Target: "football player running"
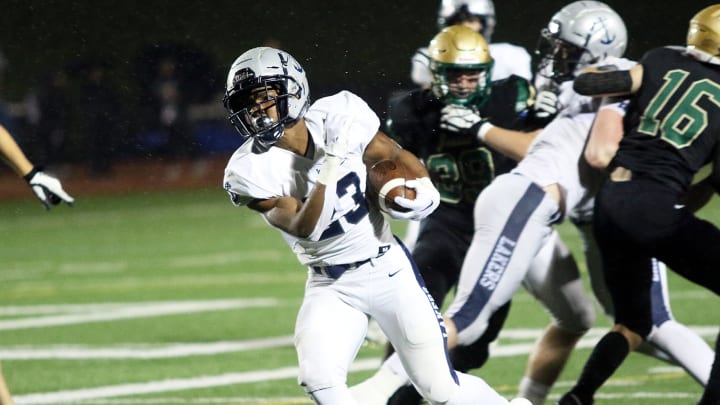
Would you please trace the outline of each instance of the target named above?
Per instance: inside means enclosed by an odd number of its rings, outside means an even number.
[[[382,159],[394,159],[414,172],[406,185],[416,189],[416,198],[412,200],[397,198],[396,202],[410,212],[389,211],[391,217],[421,219],[433,211],[439,203],[439,196],[421,162],[378,130],[379,120],[366,103],[352,93],[345,91],[310,104],[308,84],[303,67],[287,52],[267,47],[249,49],[235,60],[228,74],[224,104],[230,114],[230,122],[247,140],[230,158],[225,171],[224,184],[233,204],[258,211],[270,225],[277,229],[308,271],[305,294],[295,325],[295,343],[299,364],[299,383],[317,404],[356,404],[346,384],[346,374],[364,339],[369,315],[377,320],[396,349],[413,382],[431,404],[504,404],[508,403],[480,378],[456,372],[450,368],[445,346],[444,328],[436,306],[426,290],[409,254],[395,238],[377,205],[365,199],[367,168]]]
[[[515,75],[528,80],[532,80],[531,61],[531,55],[522,47],[504,42],[491,42],[496,22],[495,8],[492,0],[442,0],[438,11],[437,20],[438,30],[455,25],[464,25],[481,34],[488,43],[489,51],[493,58],[493,67],[491,71],[491,80],[496,81]],[[426,89],[432,86],[434,75],[430,68],[431,60],[427,46],[418,49],[411,59],[411,78],[414,84],[421,88]],[[410,250],[414,249],[419,230],[419,224],[415,221],[409,221],[403,241]],[[542,93],[536,96],[538,104],[548,97]],[[548,108],[555,108],[554,98],[549,103],[545,102]],[[550,97],[555,97],[551,92]]]
[[[515,75],[499,81],[490,82],[495,62],[483,37],[470,27],[458,25],[445,28],[432,39],[428,48],[433,81],[430,89],[418,89],[390,100],[388,112],[388,134],[407,150],[417,155],[425,164],[433,182],[440,193],[440,204],[437,210],[423,220],[417,243],[412,253],[430,293],[440,308],[448,293],[457,283],[464,257],[473,236],[473,204],[478,194],[497,174],[506,172],[515,166],[515,159],[524,154],[536,132],[545,122],[535,118],[531,103],[532,88],[527,80]],[[488,358],[488,343],[495,340],[510,308],[509,303],[493,315],[486,333],[472,345],[449,351],[453,365],[459,372],[481,367]],[[533,266],[546,267],[555,259],[554,265],[568,262],[576,267],[571,256],[553,258],[554,253],[569,251],[554,239],[543,249],[534,262]],[[420,402],[421,398],[413,386],[405,386],[393,395],[389,403],[407,405]],[[482,126],[481,115],[498,127],[490,130],[482,140],[478,136],[478,128],[468,127],[467,118]],[[503,131],[500,127],[524,130],[529,132]]]
[[[690,21],[686,47],[663,47],[648,51],[637,65],[628,70],[582,74],[573,84],[579,93],[591,95],[610,95],[631,94],[623,129],[625,134],[618,144],[603,132],[592,132],[590,142],[595,145],[598,166],[606,166],[610,176],[602,183],[595,206],[594,227],[603,262],[603,272],[615,312],[615,324],[594,348],[576,385],[559,400],[560,405],[592,404],[595,393],[623,362],[629,352],[646,341],[658,344],[654,321],[656,308],[651,291],[655,276],[649,269],[656,256],[684,277],[720,295],[720,250],[720,231],[715,225],[695,217],[691,208],[699,205],[687,200],[688,192],[696,196],[697,188],[720,191],[720,159],[717,136],[720,126],[720,3],[699,11]],[[699,405],[720,404],[720,361],[718,354],[719,337],[716,343],[715,360]],[[694,175],[706,164],[713,164],[711,175],[696,185],[691,185]],[[676,340],[675,345],[693,346],[688,341]]]

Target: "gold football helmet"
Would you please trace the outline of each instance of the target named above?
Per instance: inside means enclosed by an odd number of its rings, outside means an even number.
[[[709,55],[714,63],[720,63],[720,4],[716,4],[705,8],[699,12],[691,19],[687,36],[687,44],[688,48],[701,51]]]
[[[445,28],[432,39],[429,46],[430,69],[432,73],[432,90],[437,98],[447,104],[457,104],[481,106],[486,100],[490,90],[493,60],[490,54],[486,40],[477,32],[465,26],[456,25]],[[462,83],[455,79],[465,75],[471,78],[472,87],[468,87],[469,80]]]

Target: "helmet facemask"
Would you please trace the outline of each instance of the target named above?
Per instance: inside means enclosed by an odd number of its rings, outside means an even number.
[[[486,41],[480,34],[467,26],[455,25],[446,28],[436,35],[430,43],[428,49],[430,60],[429,66],[432,74],[432,81],[431,88],[435,96],[445,104],[456,104],[480,107],[487,101],[490,92],[493,61]]]
[[[587,49],[581,47],[559,38],[548,29],[546,28],[542,30],[535,53],[542,58],[538,66],[538,74],[543,77],[550,79],[557,84],[574,79],[579,70],[588,65],[595,62]]]
[[[258,153],[265,152],[283,136],[284,130],[302,118],[310,105],[308,85],[304,69],[292,56],[283,51],[268,47],[259,47],[248,50],[238,57],[233,63],[228,74],[223,102],[230,115],[228,119],[244,139],[252,138],[253,152]]]
[[[487,63],[470,65],[460,65],[443,63],[435,61],[431,61],[431,70],[433,74],[433,78],[432,89],[437,98],[446,104],[471,105],[480,107],[484,104],[488,97],[491,86],[491,71],[493,60]],[[476,85],[464,85],[460,82],[471,82]]]
[[[242,136],[254,140],[253,150],[257,153],[265,152],[282,137],[285,125],[291,124],[295,121],[288,116],[288,98],[298,96],[287,92],[287,82],[295,80],[288,76],[271,76],[258,78],[252,77],[237,82],[236,86],[225,96],[224,105],[230,113],[228,118],[231,123]]]

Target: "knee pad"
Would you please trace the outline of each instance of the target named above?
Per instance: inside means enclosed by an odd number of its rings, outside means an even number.
[[[327,389],[335,386],[344,385],[346,381],[345,373],[338,370],[331,371],[329,367],[325,367],[313,361],[305,361],[300,364],[299,369],[298,383],[303,387],[306,392],[310,393],[319,390]]]
[[[432,373],[425,373],[426,377],[414,383],[416,388],[426,400],[433,404],[444,404],[450,400],[455,394],[458,388],[457,384],[447,368],[442,370],[437,370]]]

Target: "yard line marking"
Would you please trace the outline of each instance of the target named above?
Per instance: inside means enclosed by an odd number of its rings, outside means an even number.
[[[75,359],[146,359],[173,358],[206,355],[214,355],[226,353],[282,347],[290,347],[294,344],[292,336],[279,336],[274,337],[234,341],[226,341],[199,343],[184,343],[116,345],[104,347],[79,345],[61,345],[39,346],[22,345],[15,347],[6,346],[0,349],[0,359],[9,360]],[[541,335],[542,329],[512,329],[501,332],[500,337],[501,341],[493,343],[490,350],[493,357],[502,357],[528,354],[532,350],[534,343],[508,343],[507,340],[523,340],[534,339]],[[592,348],[606,331],[601,328],[593,328],[577,343],[577,348]],[[715,337],[715,327],[694,326],[692,329],[702,336],[709,337]],[[663,368],[653,368],[651,372],[664,373],[677,370],[676,366]]]
[[[513,328],[511,329],[504,329],[500,331],[499,339],[536,339],[541,336],[544,330],[543,329],[523,328]],[[706,338],[716,338],[718,331],[718,326],[694,325],[695,326],[685,325],[690,329],[699,335]],[[601,337],[609,331],[609,327],[595,327],[588,330],[584,336],[584,338],[593,337]]]
[[[85,400],[130,395],[136,395],[185,390],[273,380],[293,378],[297,377],[297,367],[287,367],[271,370],[266,370],[238,373],[230,373],[213,376],[203,376],[192,378],[159,380],[142,383],[126,384],[92,388],[23,395],[14,396],[14,400],[17,405],[37,405],[46,404],[69,403]],[[379,358],[356,361],[351,368],[352,372],[377,369]]]
[[[275,306],[279,304],[278,300],[270,298],[258,298],[256,299],[220,300],[198,301],[178,301],[147,303],[132,303],[124,305],[112,304],[100,310],[83,313],[68,314],[18,319],[0,320],[0,330],[10,330],[36,328],[84,323],[136,318],[141,318],[222,310],[242,308]]]
[[[314,404],[308,397],[276,397],[272,398],[252,397],[242,397],[220,398],[216,397],[202,398],[181,398],[183,397],[173,398],[169,398],[127,399],[129,398],[117,399],[110,399],[86,401],[82,401],[82,404],[107,405],[151,405],[158,404],[162,405],[173,402],[177,403],[198,404],[271,404],[280,405],[303,404]]]
[[[222,386],[229,385],[295,378],[298,372],[297,367],[287,367],[278,369],[224,374],[213,376],[202,376],[193,378],[173,379],[83,389],[31,394],[16,396],[15,401],[17,405],[32,405],[70,403],[104,398],[147,394]],[[493,357],[504,357],[528,354],[535,345],[528,343],[497,345],[491,349]],[[694,397],[698,394],[680,393],[636,393],[634,394],[603,394],[611,395],[615,398],[625,398],[630,395],[639,398],[677,398]],[[374,370],[379,366],[382,360],[378,357],[358,359],[351,365],[350,372]],[[599,337],[585,337],[578,342],[577,348],[589,348],[594,346]],[[291,345],[291,336],[273,338],[276,345]],[[558,383],[558,387],[569,382],[562,381]],[[527,334],[530,330],[521,330],[522,334]],[[538,328],[537,333],[542,332]]]
[[[174,358],[203,355],[212,355],[235,352],[283,347],[291,347],[293,343],[293,336],[281,336],[271,338],[255,339],[240,341],[213,342],[209,343],[176,344],[164,345],[160,347],[147,347],[150,345],[136,345],[121,347],[94,348],[90,347],[73,345],[59,345],[46,348],[39,348],[35,346],[15,349],[0,349],[0,359],[5,360],[70,359],[145,359]]]

